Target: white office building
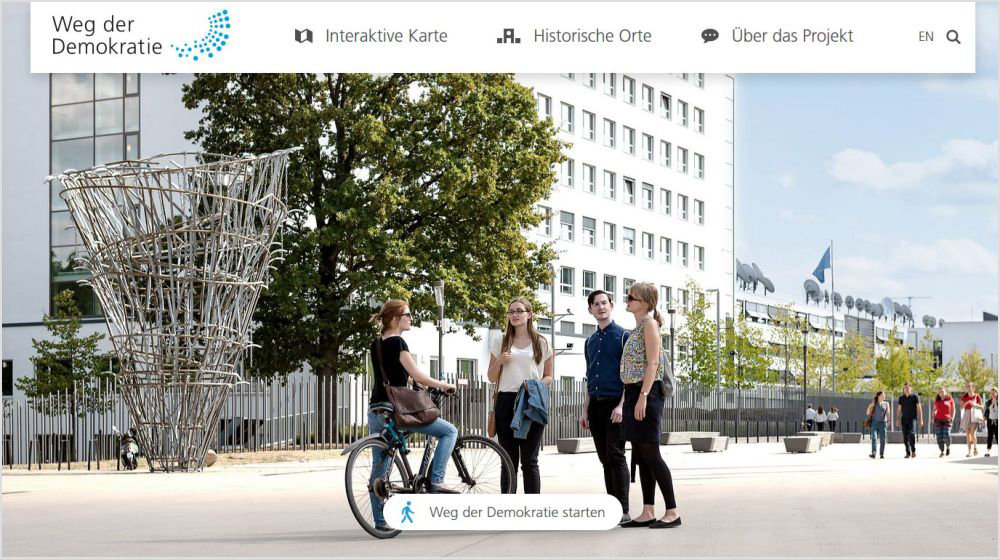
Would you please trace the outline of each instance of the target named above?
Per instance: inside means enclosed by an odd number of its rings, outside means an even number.
[[[583,374],[582,342],[597,324],[587,313],[586,294],[600,288],[616,295],[615,320],[628,327],[633,325],[622,304],[625,291],[635,281],[651,281],[659,287],[662,299],[686,304],[685,282],[690,276],[704,288],[721,289],[723,310],[733,308],[733,78],[725,75],[683,74],[655,75],[597,74],[517,75],[519,81],[535,90],[541,115],[552,118],[562,139],[571,144],[550,198],[541,204],[552,217],[537,230],[525,233],[535,242],[556,242],[555,284],[539,290],[538,298],[548,304],[555,289],[555,311],[567,315],[556,322],[557,374],[579,376]],[[51,173],[111,161],[196,149],[182,134],[197,127],[198,114],[183,107],[180,88],[191,75],[133,74],[31,74],[29,68],[29,5],[7,3],[3,8],[3,231],[2,347],[4,396],[15,396],[12,379],[31,374],[32,339],[46,337],[40,318],[50,310],[50,295],[66,288],[76,289],[86,316],[82,334],[108,333],[96,298],[76,282],[87,277],[69,264],[72,253],[81,246],[67,210],[58,193],[59,185],[42,180]],[[466,379],[484,374],[488,360],[488,340],[500,332],[478,327],[479,341],[456,332],[446,336],[444,370],[460,370]],[[431,324],[407,333],[419,363],[433,371],[438,369],[437,332]],[[539,327],[550,334],[552,321],[540,319]]]
[[[969,351],[977,351],[983,359],[986,365],[996,372],[998,365],[998,323],[995,316],[991,318],[984,316],[984,321],[966,321],[946,322],[932,328],[917,328],[909,335],[908,344],[915,346],[919,344],[922,348],[925,344],[925,337],[929,330],[934,351],[939,354],[942,362],[958,364],[963,354]]]

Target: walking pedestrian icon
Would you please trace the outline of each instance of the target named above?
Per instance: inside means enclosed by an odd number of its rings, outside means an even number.
[[[407,521],[413,524],[413,519],[411,515],[414,512],[410,506],[412,502],[407,500],[406,506],[402,509],[403,517],[400,524],[405,524]]]

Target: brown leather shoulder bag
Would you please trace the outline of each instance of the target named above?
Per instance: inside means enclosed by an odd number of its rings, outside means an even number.
[[[427,391],[413,389],[407,386],[394,386],[389,383],[385,372],[382,354],[382,339],[380,335],[376,341],[376,349],[379,361],[379,368],[388,397],[394,408],[394,418],[398,427],[418,427],[432,423],[440,417],[440,412],[431,399]]]

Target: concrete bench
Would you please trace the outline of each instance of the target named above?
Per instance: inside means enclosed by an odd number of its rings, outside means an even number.
[[[862,433],[835,433],[833,436],[833,441],[837,443],[860,443],[862,440]]]
[[[726,450],[728,447],[728,441],[729,437],[725,436],[718,436],[716,437],[691,437],[691,442],[692,450],[698,452],[718,452]]]
[[[684,431],[677,431],[675,432],[666,432],[661,434],[660,444],[665,445],[686,445],[691,443],[692,437],[717,437],[721,434],[718,432],[706,432]]]
[[[820,448],[830,445],[833,441],[833,433],[826,431],[801,431],[797,433],[796,432],[796,436],[814,436],[820,438]]]
[[[557,450],[559,453],[574,454],[579,453],[596,452],[596,448],[592,437],[582,437],[580,438],[565,438],[557,440]]]
[[[821,437],[810,435],[801,436],[785,437],[784,441],[786,452],[793,453],[813,453],[820,450],[822,441]]]

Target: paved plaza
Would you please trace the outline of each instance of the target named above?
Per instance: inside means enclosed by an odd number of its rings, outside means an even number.
[[[935,445],[921,443],[917,460],[903,459],[903,445],[889,445],[886,460],[869,460],[867,442],[860,444],[834,444],[815,454],[788,454],[776,443],[734,444],[725,453],[699,454],[680,446],[661,447],[673,474],[683,526],[673,530],[623,529],[595,532],[491,532],[485,520],[482,532],[410,532],[388,541],[374,540],[357,526],[344,499],[344,459],[225,466],[194,474],[150,474],[146,472],[3,472],[3,555],[164,556],[435,556],[439,555],[500,556],[728,555],[733,556],[997,556],[998,500],[997,457],[965,458],[965,447],[954,447],[951,457],[939,458]],[[596,454],[560,455],[548,446],[539,460],[544,493],[596,493],[604,489]],[[641,497],[638,482],[631,490],[632,513],[640,511]]]

